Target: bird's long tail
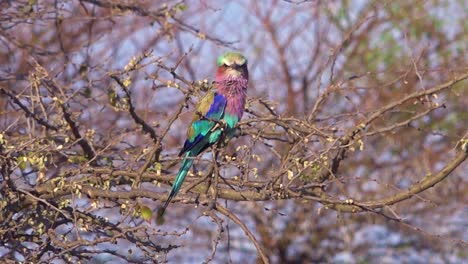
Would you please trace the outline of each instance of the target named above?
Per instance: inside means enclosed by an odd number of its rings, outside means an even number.
[[[178,193],[185,178],[189,170],[192,165],[194,160],[192,155],[190,151],[187,153],[177,174],[173,185],[169,195],[166,201],[161,209],[159,210],[158,214],[158,218],[161,218],[164,214],[167,207],[171,201],[177,194]]]

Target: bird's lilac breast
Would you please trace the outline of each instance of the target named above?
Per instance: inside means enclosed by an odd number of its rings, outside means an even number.
[[[228,114],[232,115],[237,116],[239,121],[241,119],[244,111],[245,105],[246,96],[245,93],[241,94],[228,98],[225,110],[225,113]]]
[[[227,101],[226,104],[225,113],[230,115],[237,116],[239,121],[241,119],[244,111],[246,98],[246,94],[248,82],[247,78],[228,78],[222,79],[217,81],[217,92],[225,96]]]

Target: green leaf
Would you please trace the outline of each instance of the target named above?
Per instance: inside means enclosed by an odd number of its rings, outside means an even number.
[[[117,105],[118,101],[118,96],[116,92],[115,93],[114,89],[110,88],[111,89],[108,89],[107,93],[109,100],[110,104],[115,107]]]
[[[183,4],[179,4],[178,6],[177,4],[177,8],[181,11],[185,11],[187,9],[187,5]]]
[[[27,161],[25,161],[25,157],[21,156],[17,158],[18,165],[19,167],[22,171],[26,170],[27,165]]]
[[[151,222],[152,214],[152,210],[148,207],[144,205],[140,205],[140,214],[143,219],[148,222]]]

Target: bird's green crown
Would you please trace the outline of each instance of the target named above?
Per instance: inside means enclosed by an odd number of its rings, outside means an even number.
[[[235,64],[240,66],[245,64],[247,63],[247,59],[240,53],[236,52],[227,52],[222,55],[218,57],[217,61],[217,65],[220,66],[224,65],[229,66]]]

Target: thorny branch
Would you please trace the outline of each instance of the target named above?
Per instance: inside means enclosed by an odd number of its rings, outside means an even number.
[[[27,117],[31,117],[41,125],[49,129],[57,131],[59,128],[55,126],[50,124],[45,120],[44,119],[28,109],[24,104],[22,104],[20,100],[13,94],[4,89],[5,88],[0,87],[0,92],[5,95],[6,95],[17,105],[23,110],[26,116]]]

